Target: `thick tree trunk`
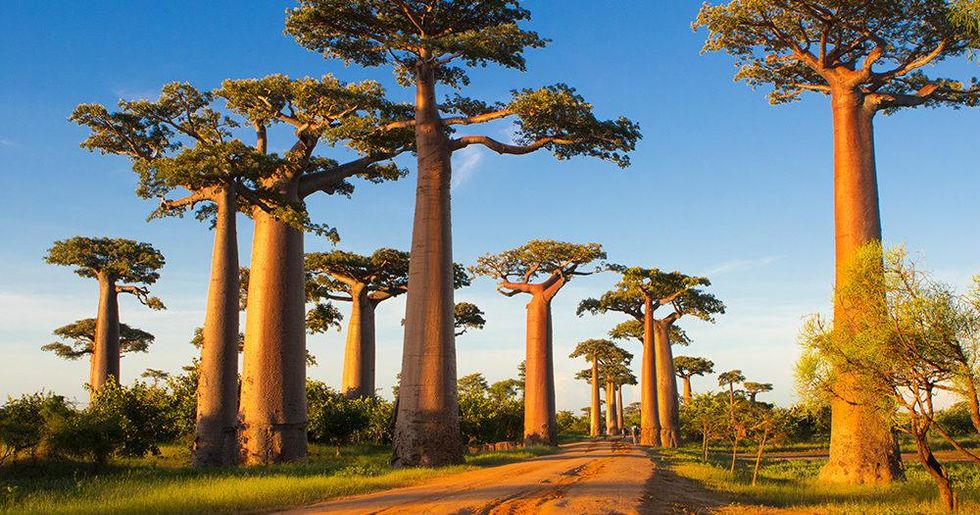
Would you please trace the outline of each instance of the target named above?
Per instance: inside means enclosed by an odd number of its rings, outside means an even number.
[[[952,482],[947,472],[937,460],[929,447],[925,434],[920,435],[916,434],[915,437],[917,449],[917,453],[923,466],[935,482],[944,506],[947,512],[952,513],[956,511],[957,503],[957,497],[952,487]]]
[[[657,390],[658,400],[659,418],[661,429],[661,445],[666,448],[677,448],[680,444],[679,414],[676,381],[671,345],[669,338],[669,329],[671,324],[666,321],[654,321],[654,335],[658,386]]]
[[[104,274],[100,274],[98,278],[99,288],[99,302],[93,351],[90,384],[90,400],[94,398],[96,394],[111,377],[118,385],[120,380],[120,348],[118,295],[114,279]]]
[[[607,382],[606,387],[606,397],[607,401],[606,418],[606,434],[611,436],[619,434],[619,428],[616,414],[617,412],[616,390],[615,385],[611,382]]]
[[[683,398],[685,404],[690,404],[692,397],[691,380],[691,376],[683,376]]]
[[[456,361],[453,323],[454,309],[450,200],[451,158],[448,138],[437,111],[434,70],[424,66],[418,70],[416,97],[416,135],[418,162],[418,174],[406,310],[404,347],[399,394],[400,400],[397,414],[391,463],[397,467],[436,466],[463,463],[463,444],[459,428]]]
[[[850,91],[835,91],[832,96],[834,125],[835,169],[834,178],[835,196],[836,283],[839,290],[843,287],[852,262],[863,245],[881,241],[881,233],[874,151],[873,124],[874,111],[865,106],[861,95]],[[832,401],[832,418],[830,456],[819,477],[827,481],[849,483],[884,483],[903,477],[900,455],[885,414],[881,413],[874,399],[866,397],[865,380],[854,372],[838,373],[839,380],[833,387],[836,395]],[[835,326],[839,328],[855,313],[845,313],[839,296],[835,304]]]
[[[248,297],[242,379],[241,409],[244,425],[242,437],[245,464],[265,464],[303,460],[306,456],[307,432],[305,317],[303,233],[295,228],[256,208],[253,216],[255,224]]]
[[[618,385],[616,388],[616,399],[617,413],[616,417],[617,421],[617,426],[622,433],[625,429],[623,419],[623,408],[622,389],[622,385]]]
[[[592,362],[591,385],[592,398],[591,400],[590,423],[590,436],[595,437],[600,435],[601,431],[600,413],[601,407],[598,368],[598,358],[593,355]]]
[[[550,300],[542,294],[534,294],[527,306],[525,396],[524,429],[524,443],[557,446],[557,429],[555,405],[554,371],[552,341],[552,324],[550,307]]]
[[[240,280],[236,218],[236,194],[233,186],[227,186],[218,199],[211,268],[197,388],[197,412],[195,438],[192,456],[194,467],[235,465],[239,459],[238,438],[238,368]]]
[[[345,350],[341,391],[348,397],[372,397],[375,393],[375,312],[376,304],[368,298],[366,289],[361,286],[351,289],[352,303]]]
[[[643,351],[642,355],[640,387],[641,391],[641,445],[652,446],[661,446],[661,432],[657,394],[657,381],[656,354],[654,338],[654,325],[652,300],[646,299],[644,311]]]

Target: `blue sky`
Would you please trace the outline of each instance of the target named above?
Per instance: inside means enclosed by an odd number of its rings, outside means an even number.
[[[832,216],[832,147],[829,109],[821,96],[779,108],[767,105],[763,91],[732,82],[732,59],[722,55],[698,56],[705,34],[690,31],[698,2],[609,2],[527,2],[535,16],[529,26],[554,41],[549,47],[528,53],[528,73],[492,68],[474,71],[467,95],[492,100],[505,99],[510,89],[563,82],[575,86],[605,118],[624,114],[640,123],[644,136],[627,171],[597,160],[556,161],[550,156],[503,157],[471,149],[455,155],[453,226],[456,260],[470,265],[482,253],[500,251],[537,238],[602,243],[614,262],[708,275],[729,312],[712,325],[695,320],[681,320],[695,344],[674,352],[712,358],[718,371],[741,368],[749,379],[776,384],[767,398],[785,405],[793,400],[792,369],[798,353],[796,335],[805,314],[828,311],[833,267]],[[333,73],[348,81],[375,79],[385,84],[394,99],[408,99],[410,93],[394,84],[389,69],[346,68],[299,47],[281,31],[288,1],[44,2],[9,1],[0,24],[0,242],[0,398],[44,388],[82,399],[87,363],[65,361],[39,350],[55,327],[95,314],[97,285],[41,260],[52,241],[76,235],[126,237],[154,243],[168,260],[155,291],[170,309],[152,313],[128,298],[122,301],[122,320],[158,336],[149,354],[123,358],[123,381],[132,380],[147,367],[176,371],[195,354],[187,340],[202,322],[212,234],[192,218],[144,222],[152,206],[134,196],[135,177],[124,159],[91,154],[77,147],[86,132],[66,121],[75,104],[91,102],[114,104],[119,98],[154,97],[163,83],[177,80],[212,89],[224,79],[283,73],[298,77]],[[980,111],[916,110],[878,119],[876,132],[883,225],[888,243],[903,243],[942,279],[961,284],[980,270],[978,142]],[[383,245],[408,249],[415,174],[398,183],[360,186],[352,199],[320,197],[309,201],[314,219],[340,228],[343,249],[367,253]],[[457,293],[457,299],[478,303],[487,313],[488,327],[458,339],[459,375],[481,371],[492,381],[514,376],[524,349],[524,299],[500,297],[487,279]],[[622,317],[575,317],[574,308],[583,297],[601,294],[616,278],[610,274],[575,279],[554,302],[556,368],[559,409],[577,409],[589,403],[585,384],[571,379],[586,364],[566,358],[577,341],[602,335]],[[403,298],[381,306],[378,321],[379,385],[387,395],[400,364]],[[332,332],[307,339],[320,363],[308,375],[338,385],[344,333]],[[240,219],[242,259],[247,263],[251,225]],[[977,72],[976,65],[964,63],[944,67],[959,78]],[[308,250],[326,250],[330,245],[308,235]],[[713,378],[694,380],[696,392],[715,387]],[[638,343],[623,344],[639,356]],[[502,135],[506,127],[486,128]],[[288,145],[283,136],[272,147]]]

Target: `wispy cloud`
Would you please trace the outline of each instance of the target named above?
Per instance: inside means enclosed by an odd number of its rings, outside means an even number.
[[[482,150],[476,147],[467,147],[453,155],[453,172],[451,186],[453,191],[463,184],[469,181],[479,168],[484,159],[484,154]]]
[[[8,139],[2,138],[0,138],[0,147],[17,147],[20,145],[14,141]]]
[[[782,255],[775,255],[754,259],[734,260],[725,262],[714,266],[707,270],[706,275],[716,275],[749,269],[764,268],[785,257]]]

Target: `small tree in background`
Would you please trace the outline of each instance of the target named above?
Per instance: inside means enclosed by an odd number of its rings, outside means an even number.
[[[729,421],[729,408],[727,396],[722,393],[706,393],[693,396],[690,401],[686,401],[681,407],[680,416],[684,427],[701,438],[701,447],[702,461],[708,463],[708,449],[711,442],[724,439],[724,431]]]
[[[118,385],[120,374],[120,331],[118,297],[120,293],[131,294],[141,303],[152,309],[164,309],[164,305],[158,298],[150,296],[148,285],[154,284],[159,277],[158,270],[164,266],[164,256],[149,244],[126,239],[94,238],[77,236],[66,240],[56,241],[45,258],[47,263],[73,267],[76,274],[82,277],[96,279],[99,284],[99,306],[96,319],[92,353],[93,369],[90,379],[90,398],[94,398],[99,389],[111,377]]]
[[[678,356],[674,358],[674,366],[676,375],[682,379],[683,383],[683,399],[685,403],[690,402],[692,397],[691,382],[691,377],[713,373],[714,362],[700,357]]]
[[[454,320],[455,336],[460,336],[471,330],[478,330],[483,329],[486,323],[484,316],[485,313],[476,305],[468,302],[457,302],[454,307]],[[524,389],[522,384],[521,389]]]
[[[732,457],[730,470],[733,474],[735,469],[738,447],[739,442],[747,436],[747,429],[745,421],[740,415],[743,413],[742,406],[746,401],[741,395],[741,391],[736,392],[735,385],[745,381],[745,377],[740,370],[736,369],[719,374],[718,381],[719,386],[724,387],[728,390],[728,398],[729,426],[732,444]]]
[[[773,385],[769,383],[762,383],[746,381],[741,384],[749,398],[750,403],[756,403],[756,396],[760,393],[769,392],[773,390]]]
[[[581,268],[607,257],[600,244],[579,244],[546,240],[534,240],[520,247],[494,255],[490,254],[480,257],[471,269],[473,273],[489,277],[498,281],[497,291],[508,297],[524,294],[530,295],[531,299],[527,306],[525,411],[525,441],[557,446],[557,432],[555,418],[555,403],[551,303],[558,291],[576,276],[590,275],[604,270],[603,264],[587,271]]]
[[[52,332],[62,340],[41,346],[42,350],[52,352],[59,357],[70,360],[76,360],[89,355],[90,366],[89,387],[93,384],[96,370],[94,354],[97,320],[92,318],[86,318],[58,328]],[[119,345],[120,355],[136,352],[147,352],[148,348],[154,341],[154,335],[138,329],[119,323]]]
[[[601,415],[600,385],[608,384],[603,371],[608,367],[615,374],[613,367],[617,364],[632,358],[632,354],[617,346],[614,342],[604,339],[589,339],[579,343],[569,356],[571,358],[583,357],[591,364],[591,368],[578,372],[576,379],[585,380],[591,385],[590,436],[599,436],[601,430],[600,413]],[[611,389],[607,386],[607,422],[606,426],[607,432],[611,429],[612,421],[616,420],[611,411],[615,406],[614,396]]]

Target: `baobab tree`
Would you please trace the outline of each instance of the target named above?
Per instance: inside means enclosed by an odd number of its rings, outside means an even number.
[[[692,398],[691,381],[691,377],[713,373],[714,362],[700,357],[678,356],[674,358],[674,366],[676,375],[682,379],[683,383],[683,399],[685,404],[689,404]]]
[[[587,380],[591,387],[590,432],[590,436],[599,436],[601,432],[601,426],[600,415],[601,411],[600,388],[600,370],[605,362],[614,360],[618,356],[626,352],[607,339],[589,339],[578,343],[569,357],[574,358],[583,357],[592,365],[589,369],[581,371],[575,378]]]
[[[93,318],[86,318],[55,329],[53,333],[60,340],[41,346],[42,350],[52,352],[59,357],[70,360],[76,360],[88,355],[90,363],[89,387],[93,384],[96,371],[96,362],[94,358],[94,346],[96,335],[97,320]],[[119,323],[119,351],[121,356],[130,353],[141,352],[145,353],[156,338],[151,334],[123,323]]]
[[[264,156],[264,150],[249,146],[231,135],[239,123],[213,109],[214,93],[199,91],[188,84],[175,82],[164,85],[157,100],[119,101],[119,111],[111,112],[101,104],[82,104],[75,109],[71,120],[90,129],[91,133],[81,145],[89,150],[129,157],[139,177],[138,196],[159,201],[160,205],[150,217],[180,216],[197,207],[197,218],[209,221],[214,233],[211,268],[202,338],[193,462],[197,466],[232,465],[238,460],[237,424],[238,420],[239,263],[236,215],[254,195],[248,185],[272,172],[274,161]]]
[[[490,254],[480,257],[471,269],[474,274],[486,276],[498,281],[497,291],[509,297],[521,294],[531,295],[531,300],[527,305],[525,411],[525,442],[557,446],[557,431],[554,382],[551,305],[552,300],[561,288],[575,277],[594,274],[605,269],[603,263],[586,271],[582,268],[607,256],[598,243],[580,244],[547,240],[533,240],[522,246],[497,254]]]
[[[476,305],[468,302],[457,302],[454,307],[454,336],[461,336],[470,330],[483,329],[486,323],[484,316],[485,313]],[[523,382],[520,387],[523,391]]]
[[[307,275],[307,298],[311,301],[329,300],[352,303],[345,348],[341,392],[348,397],[369,397],[375,395],[375,312],[379,303],[407,292],[408,285],[409,253],[382,247],[369,256],[339,250],[323,253],[308,253],[305,260],[305,267]],[[469,285],[470,280],[462,266],[455,265],[454,286],[458,288]]]
[[[641,135],[636,124],[624,118],[602,122],[593,115],[592,107],[570,87],[562,84],[534,90],[515,90],[507,103],[490,103],[460,96],[437,102],[437,88],[442,85],[460,89],[470,83],[465,68],[493,64],[524,71],[524,49],[544,47],[546,40],[518,25],[530,17],[530,12],[511,0],[472,2],[468,0],[416,0],[392,2],[376,0],[304,0],[288,14],[286,29],[300,44],[325,56],[370,67],[392,64],[400,84],[415,87],[414,119],[389,126],[415,130],[418,170],[401,385],[392,462],[396,466],[432,466],[461,463],[464,457],[458,422],[453,331],[453,306],[450,190],[452,153],[477,144],[500,154],[522,155],[545,149],[561,160],[581,155],[595,157],[628,166],[628,155]],[[514,142],[507,143],[482,134],[455,135],[456,126],[473,126],[503,119],[516,119]]]
[[[161,300],[150,295],[149,287],[159,279],[159,270],[166,263],[163,254],[149,244],[121,238],[95,238],[76,236],[71,239],[55,241],[45,258],[47,263],[74,267],[74,272],[81,277],[96,279],[99,285],[99,301],[92,348],[92,368],[90,378],[90,398],[94,398],[97,393],[110,378],[119,384],[121,347],[118,297],[120,293],[133,295],[140,303],[154,310],[166,309]]]
[[[980,46],[975,2],[940,0],[871,0],[857,3],[826,0],[735,1],[720,5],[704,4],[693,27],[709,30],[704,51],[723,51],[733,56],[739,68],[736,78],[754,86],[771,86],[770,103],[785,104],[798,100],[806,91],[828,96],[833,114],[836,284],[840,284],[862,245],[882,240],[874,147],[873,120],[878,111],[887,114],[909,107],[976,106],[980,97],[980,85],[975,78],[966,83],[927,73],[925,68],[963,56]],[[898,449],[886,418],[871,397],[859,372],[838,375],[833,407],[830,458],[821,475],[824,479],[851,483],[886,482],[902,475]],[[847,300],[838,298],[835,303],[835,318],[845,319]]]
[[[746,381],[742,384],[746,393],[749,397],[749,401],[752,403],[756,403],[756,396],[760,393],[769,392],[773,390],[773,385],[769,383],[762,383]]]
[[[727,389],[729,394],[730,405],[734,405],[735,399],[735,384],[741,384],[746,379],[741,370],[737,369],[732,370],[720,373],[717,379],[718,385]]]
[[[605,385],[607,407],[606,416],[607,435],[618,435],[622,429],[622,410],[621,387],[624,381],[635,380],[630,371],[628,365],[634,356],[622,349],[618,349],[618,355],[608,361],[600,368],[599,381]]]
[[[609,311],[622,312],[643,323],[643,354],[641,368],[641,444],[678,447],[680,438],[677,390],[670,338],[670,329],[683,315],[690,315],[712,323],[714,314],[724,313],[724,305],[712,295],[700,289],[710,285],[708,278],[688,276],[679,272],[670,272],[634,267],[623,270],[622,278],[615,287],[598,299],[585,299],[579,304],[578,313],[603,313]],[[666,305],[674,311],[659,320],[654,315],[655,310]]]
[[[317,193],[351,195],[354,185],[348,180],[356,176],[375,183],[403,177],[403,171],[388,161],[412,145],[405,132],[390,131],[378,136],[373,129],[400,111],[385,100],[383,89],[374,81],[346,84],[332,77],[293,80],[279,74],[260,79],[226,80],[215,94],[225,99],[227,108],[241,116],[255,132],[255,147],[262,155],[268,152],[268,129],[274,124],[285,124],[293,130],[292,146],[282,156],[267,154],[275,162],[272,171],[254,181],[253,190],[239,192],[253,199],[248,211],[255,223],[253,238],[243,360],[241,397],[243,456],[248,465],[302,460],[305,456],[307,442],[305,309],[304,232],[312,232],[336,241],[336,230],[310,221],[304,200]],[[314,154],[319,145],[345,143],[361,156],[343,164]]]

